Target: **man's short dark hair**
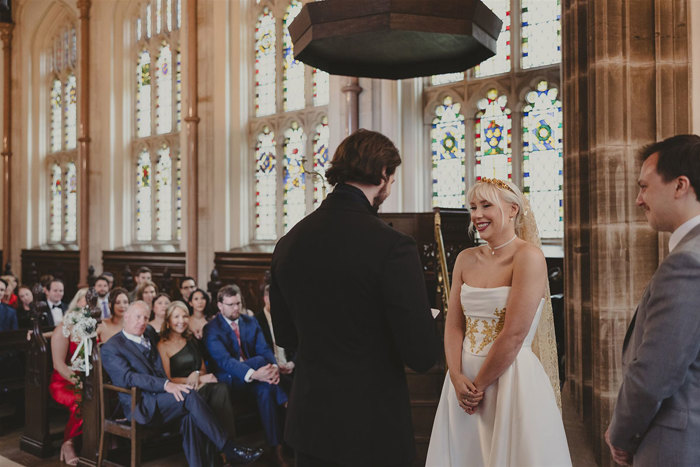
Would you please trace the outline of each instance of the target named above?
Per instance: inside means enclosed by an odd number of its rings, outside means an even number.
[[[641,157],[643,162],[655,153],[658,153],[658,158],[656,170],[665,182],[669,182],[674,179],[680,176],[686,176],[689,180],[698,201],[700,201],[700,136],[696,135],[689,134],[674,136],[662,141],[654,143],[644,147],[641,151]]]
[[[99,281],[105,281],[109,286],[109,279],[104,275],[99,275],[95,280],[95,284]]]
[[[101,275],[101,276],[109,279],[110,278],[114,279],[114,274],[108,271],[103,271]]]
[[[152,275],[152,272],[150,268],[145,266],[143,266],[139,268],[137,272],[137,276],[143,273],[151,273]]]
[[[182,288],[184,282],[190,280],[192,280],[196,285],[196,281],[193,277],[189,276],[185,276],[180,280],[179,285],[179,287]]]
[[[46,287],[47,290],[50,290],[52,285],[52,284],[57,282],[65,286],[64,282],[62,279],[53,277],[50,281],[49,281],[47,286]]]
[[[226,285],[219,289],[217,296],[217,302],[222,303],[225,297],[241,296],[242,309],[245,309],[245,301],[241,291],[240,287],[235,284],[229,284],[231,285]]]
[[[402,163],[398,150],[391,140],[380,133],[363,129],[359,129],[343,140],[338,147],[330,164],[330,168],[326,172],[326,178],[331,185],[349,182],[371,185],[380,185],[383,179],[387,178],[394,173],[396,168]]]

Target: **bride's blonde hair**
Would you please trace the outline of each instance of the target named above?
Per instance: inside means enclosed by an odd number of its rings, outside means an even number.
[[[509,181],[497,179],[482,178],[469,189],[466,197],[469,203],[475,202],[478,199],[482,199],[498,207],[502,217],[502,223],[505,224],[506,220],[506,215],[500,203],[513,204],[518,207],[518,211],[515,216],[514,221],[515,232],[520,238],[522,231],[522,222],[525,204],[523,195],[516,185]],[[472,220],[470,220],[469,230],[474,235],[476,228]]]

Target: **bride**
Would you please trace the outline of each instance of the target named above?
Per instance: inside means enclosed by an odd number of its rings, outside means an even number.
[[[445,327],[445,348],[448,371],[433,426],[426,465],[436,467],[455,466],[570,466],[571,462],[559,406],[559,394],[555,347],[545,259],[540,248],[534,217],[519,189],[511,183],[496,179],[481,179],[468,192],[472,223],[487,245],[461,251],[455,262]],[[549,371],[545,372],[540,358]]]

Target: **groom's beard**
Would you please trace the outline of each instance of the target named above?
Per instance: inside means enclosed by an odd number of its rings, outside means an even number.
[[[375,210],[379,210],[378,209],[382,203],[386,200],[388,196],[387,191],[387,184],[385,184],[380,190],[374,198],[372,204],[372,205]]]

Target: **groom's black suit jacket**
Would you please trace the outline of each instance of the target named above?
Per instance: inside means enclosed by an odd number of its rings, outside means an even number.
[[[431,318],[422,268],[414,240],[390,227],[379,219],[362,192],[353,186],[339,185],[315,212],[305,218],[277,243],[272,261],[270,298],[273,323],[277,344],[296,351],[296,370],[288,411],[285,438],[292,447],[308,455],[346,465],[385,466],[410,463],[415,453],[409,401],[404,364],[418,371],[427,371],[435,362],[440,349],[434,323]]]

